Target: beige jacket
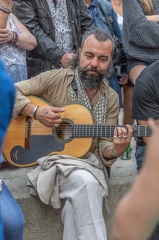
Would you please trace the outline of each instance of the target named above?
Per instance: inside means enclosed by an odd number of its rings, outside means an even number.
[[[69,104],[72,104],[70,97],[71,82],[73,81],[74,74],[74,70],[70,69],[62,69],[58,70],[53,70],[42,73],[31,79],[16,83],[16,87],[17,93],[13,116],[16,117],[20,112],[25,105],[31,101],[26,96],[31,95],[37,96],[41,98],[46,101],[53,106],[58,107],[62,107]],[[113,89],[108,86],[107,82],[103,81],[98,91],[93,99],[92,104],[95,104],[100,98],[102,93],[106,92],[107,96],[107,105],[106,109],[107,109],[106,115],[105,124],[117,124],[119,109],[119,105],[118,96]],[[98,140],[100,153],[100,157],[106,166],[110,166],[116,159],[112,159],[108,161],[103,158],[102,154],[104,149],[112,145],[112,139],[108,138],[99,138]]]

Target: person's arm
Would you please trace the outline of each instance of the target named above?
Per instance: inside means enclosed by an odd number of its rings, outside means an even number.
[[[60,113],[64,112],[64,108],[53,107],[49,106],[43,106],[45,107],[39,106],[35,106],[34,104],[30,103],[26,104],[19,114],[23,115],[33,117],[45,126],[48,127],[52,127],[56,124],[59,125],[62,121],[60,114]]]
[[[8,17],[9,13],[3,12],[5,11],[0,10],[0,29],[5,29],[7,25]],[[0,0],[0,6],[1,4],[3,8],[4,7],[10,10],[12,10],[12,6],[13,4],[12,0]]]
[[[100,156],[103,162],[106,166],[110,166],[111,165],[116,161],[117,157],[121,155],[125,150],[129,144],[132,137],[132,128],[129,126],[127,126],[127,130],[124,128],[118,127],[120,128],[115,129],[114,134],[114,138],[105,137],[107,138],[98,138],[99,144],[99,150]],[[107,93],[107,109],[105,123],[107,126],[112,125],[114,126],[117,125],[119,110],[119,101],[118,96],[110,87]],[[120,138],[117,137],[119,136],[123,136],[124,134],[124,137]]]
[[[145,120],[138,120],[138,124],[141,126],[147,126],[148,125],[148,121],[147,120],[143,121]],[[150,139],[150,137],[143,137],[143,139],[146,145],[147,143],[148,145],[148,143]],[[159,126],[159,120],[155,120],[156,124],[158,124]]]
[[[123,0],[122,5],[123,3],[123,15],[124,19],[123,24],[123,30],[126,26],[129,32],[127,33],[130,42],[140,47],[155,48],[159,48],[159,40],[158,42],[159,36],[159,24],[153,21],[148,20],[146,16],[145,16],[142,8],[139,2],[135,0]],[[155,4],[159,5],[159,1],[157,0]]]
[[[30,31],[22,24],[14,14],[12,14],[13,18],[13,20],[19,32],[18,37],[18,43],[19,47],[20,47],[27,50],[31,50],[35,48],[37,44],[36,38],[32,35]]]
[[[149,15],[151,16],[146,16],[147,20],[157,23],[159,23],[159,15]]]
[[[13,32],[8,26],[4,29],[0,29],[0,43],[2,44],[8,42],[12,42],[16,44],[20,47],[27,50],[31,50],[35,48],[37,44],[36,39],[22,23],[18,20],[14,14],[12,14],[12,17],[15,24],[18,30],[18,33]]]
[[[111,9],[112,21],[112,26],[114,30],[115,35],[120,39],[121,39],[121,31],[117,20],[117,16],[112,6],[111,5]]]
[[[158,217],[159,209],[159,184],[158,186],[159,180],[159,149],[158,145],[159,139],[159,125],[154,122],[153,120],[149,120],[149,125],[153,133],[153,135],[149,140],[145,159],[144,164],[141,171],[140,171],[128,193],[122,198],[116,209],[114,218],[113,233],[115,240],[131,240],[146,239],[151,232]]]
[[[38,100],[34,105],[28,97],[29,96],[35,96],[41,98],[45,101],[50,103],[50,98],[52,99],[54,98],[51,89],[56,92],[55,87],[56,89],[56,83],[54,84],[52,79],[53,77],[57,83],[58,80],[59,82],[59,77],[55,70],[55,73],[54,71],[46,72],[40,74],[31,79],[19,82],[15,84],[16,88],[16,101],[14,107],[13,117],[15,118],[19,115],[23,115],[32,117],[38,120],[44,125],[47,127],[53,127],[55,123],[56,124],[60,124],[61,123],[61,119],[60,112],[64,112],[64,109],[59,107],[54,107],[48,105],[50,104],[47,104],[43,106],[39,103],[39,108],[38,105]]]
[[[96,27],[95,26],[91,17],[89,14],[88,9],[84,0],[80,0],[79,2],[80,6],[80,20],[81,36],[83,36],[84,35],[86,31],[91,30],[92,30]]]
[[[125,127],[116,127],[114,131],[113,143],[112,146],[105,148],[103,152],[103,157],[109,161],[109,159],[112,159],[116,157],[116,158],[122,155],[130,143],[132,136],[132,129],[130,125],[127,125],[125,129]]]
[[[36,38],[38,43],[37,47],[33,50],[39,55],[43,57],[41,58],[48,59],[53,65],[58,66],[60,63],[61,59],[65,53],[63,50],[58,47],[54,40],[49,36],[53,34],[52,33],[54,27],[51,23],[50,17],[43,8],[43,6],[39,7],[37,5],[37,1],[26,1],[16,0],[13,7],[14,9],[14,13],[19,20],[27,27]],[[39,5],[42,2],[38,2]]]

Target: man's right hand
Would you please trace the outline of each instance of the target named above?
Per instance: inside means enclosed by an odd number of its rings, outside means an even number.
[[[52,127],[56,124],[60,124],[62,121],[60,113],[64,112],[66,110],[63,108],[58,107],[44,106],[38,107],[33,104],[31,102],[27,104],[26,104],[22,110],[21,110],[20,114],[27,116],[33,117],[37,120],[42,124],[47,127]],[[36,107],[36,113],[35,111],[34,113]]]
[[[60,124],[62,121],[60,113],[64,112],[65,110],[64,108],[60,108],[56,107],[47,106],[45,107],[38,107],[37,111],[36,112],[36,120],[37,120],[45,126],[48,127],[52,127],[56,124]]]

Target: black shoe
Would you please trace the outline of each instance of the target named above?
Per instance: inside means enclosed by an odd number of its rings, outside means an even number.
[[[12,169],[17,167],[13,165],[8,162],[3,162],[1,163],[0,164],[0,170],[8,169]]]

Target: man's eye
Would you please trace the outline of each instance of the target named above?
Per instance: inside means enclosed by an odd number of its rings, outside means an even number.
[[[93,56],[91,55],[86,55],[87,58],[91,58]]]
[[[106,58],[102,58],[100,59],[102,62],[106,62],[108,60]]]

